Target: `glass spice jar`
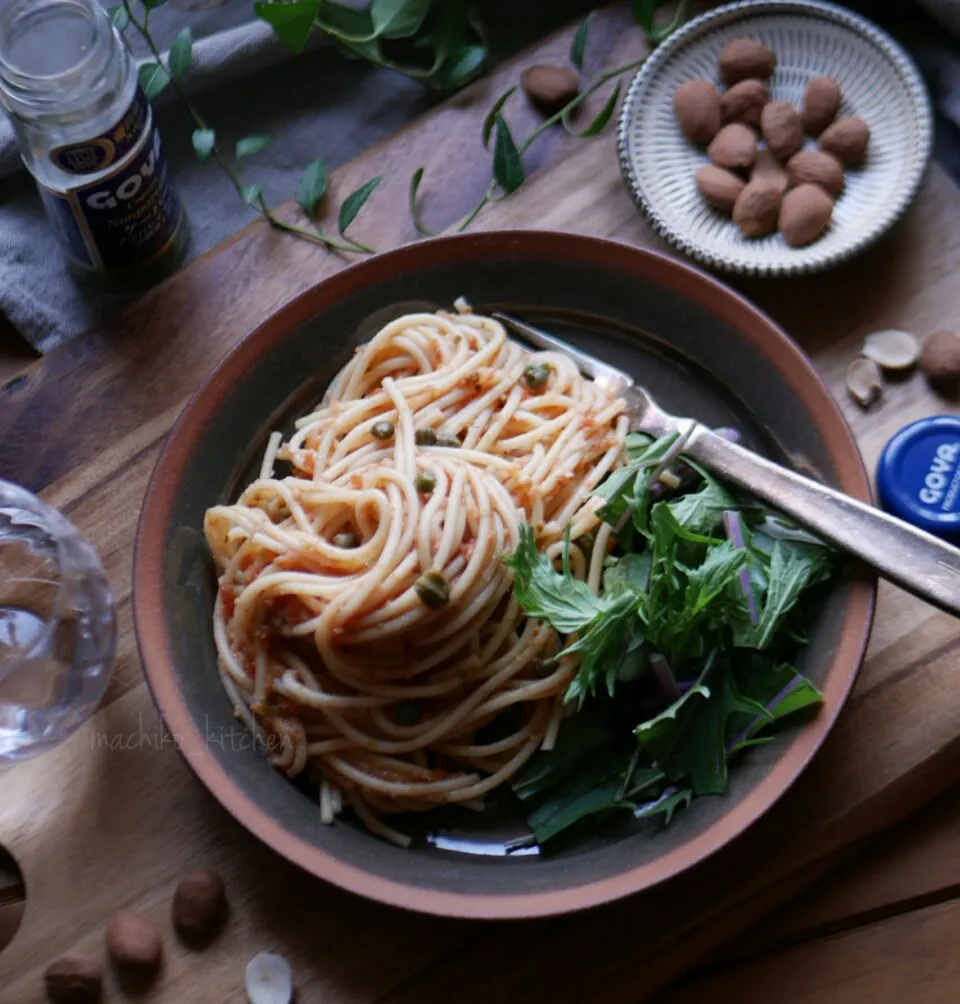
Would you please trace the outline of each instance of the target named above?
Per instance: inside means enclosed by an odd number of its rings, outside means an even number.
[[[12,119],[24,163],[35,179],[48,217],[73,274],[100,287],[120,291],[143,288],[175,269],[183,260],[187,242],[187,227],[182,203],[170,177],[151,107],[138,82],[136,65],[108,15],[96,0],[15,0],[0,13],[0,101]]]

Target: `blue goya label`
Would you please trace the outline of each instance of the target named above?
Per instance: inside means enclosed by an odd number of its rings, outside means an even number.
[[[150,121],[151,113],[149,103],[141,88],[137,87],[133,101],[120,121],[101,135],[83,141],[53,148],[48,155],[56,166],[67,173],[82,175],[98,172],[121,160],[136,146]]]
[[[150,262],[167,250],[176,238],[182,223],[182,205],[170,178],[159,133],[153,126],[148,105],[145,119],[132,120],[140,123],[142,145],[139,152],[112,173],[93,182],[62,192],[39,185],[40,193],[49,219],[67,256],[87,270],[107,271],[132,269]],[[138,89],[130,110],[139,105],[143,93]]]

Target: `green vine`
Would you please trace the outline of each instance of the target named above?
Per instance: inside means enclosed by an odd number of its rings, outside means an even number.
[[[269,23],[282,41],[298,51],[304,47],[312,31],[321,31],[332,37],[346,54],[398,71],[442,90],[458,89],[481,72],[488,55],[484,34],[467,0],[374,0],[366,10],[325,0],[265,0],[254,5],[258,16]],[[338,210],[336,235],[325,231],[313,218],[328,189],[329,175],[322,155],[309,162],[301,176],[296,197],[310,228],[283,221],[267,202],[261,184],[245,180],[243,163],[263,150],[271,143],[268,136],[252,135],[237,140],[231,157],[223,148],[214,129],[185,90],[181,81],[193,63],[193,39],[189,26],[181,30],[164,58],[150,30],[150,14],[166,0],[124,0],[109,11],[119,31],[137,31],[153,57],[139,68],[140,84],[150,100],[170,86],[193,121],[192,143],[197,160],[214,162],[226,175],[239,197],[274,228],[335,251],[368,254],[376,250],[346,233],[384,177],[375,176],[346,197]],[[645,56],[599,73],[565,106],[549,116],[518,144],[502,112],[517,88],[513,86],[497,99],[484,120],[481,136],[485,150],[493,139],[492,180],[478,203],[458,225],[458,231],[466,230],[488,205],[511,194],[527,180],[522,155],[548,130],[559,123],[576,137],[589,138],[602,132],[613,116],[621,92],[623,76],[643,64]],[[656,13],[666,0],[633,0],[633,14],[652,45],[660,42],[685,21],[690,0],[681,0],[669,24],[656,25]],[[614,79],[617,83],[600,111],[586,127],[578,130],[573,116],[585,101]],[[418,195],[425,170],[420,166],[410,179],[409,202],[412,219],[419,233],[434,234],[422,221]],[[594,12],[580,26],[570,46],[570,62],[581,72]]]
[[[645,56],[619,66],[601,71],[568,103],[545,119],[521,143],[517,143],[502,113],[517,87],[511,87],[494,102],[484,121],[481,132],[484,147],[488,148],[491,135],[495,136],[492,163],[493,179],[477,204],[456,227],[458,232],[464,232],[488,205],[514,192],[527,179],[521,157],[546,131],[560,123],[577,138],[588,138],[600,134],[610,121],[616,108],[622,88],[622,79],[618,82],[600,111],[584,129],[578,131],[574,122],[575,113],[585,101],[611,81],[639,68],[645,62]],[[668,24],[657,26],[656,21],[657,8],[666,0],[638,0],[633,6],[634,16],[651,45],[659,44],[686,21],[690,0],[680,0],[675,15]],[[578,71],[582,71],[584,56],[595,12],[591,12],[578,29],[571,43],[569,59]],[[430,237],[437,233],[423,225],[418,197],[425,170],[420,166],[411,177],[409,198],[412,218],[418,231]]]

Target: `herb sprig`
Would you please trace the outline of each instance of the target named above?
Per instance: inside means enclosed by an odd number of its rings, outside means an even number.
[[[467,0],[375,0],[365,9],[325,0],[257,0],[255,10],[283,42],[299,52],[314,30],[327,33],[347,55],[401,72],[439,90],[456,90],[481,73],[488,56],[484,32]],[[216,130],[181,85],[193,62],[193,37],[188,26],[178,34],[165,58],[150,30],[150,14],[167,0],[123,0],[109,11],[119,31],[137,31],[153,57],[140,67],[140,82],[149,100],[171,86],[193,122],[192,145],[198,161],[216,163],[242,200],[278,230],[338,252],[372,253],[376,250],[347,232],[384,178],[375,176],[346,197],[337,214],[337,234],[324,230],[314,218],[328,189],[329,177],[324,157],[318,156],[305,167],[295,197],[307,220],[306,227],[288,222],[267,201],[260,183],[247,181],[244,162],[268,147],[268,136],[245,136],[236,143],[232,155],[223,148]],[[610,82],[640,67],[646,57],[598,73],[577,96],[539,125],[518,144],[503,113],[517,87],[511,87],[494,102],[483,123],[481,137],[485,150],[493,139],[491,182],[478,203],[458,225],[459,232],[468,228],[488,205],[519,189],[528,178],[521,158],[548,129],[560,123],[574,136],[588,138],[599,134],[611,121],[622,89],[620,79],[602,108],[585,128],[578,129],[573,116],[585,101]],[[633,0],[634,18],[652,44],[658,44],[685,21],[690,0],[680,0],[675,16],[667,25],[656,25],[656,12],[667,0]],[[423,223],[419,195],[425,168],[415,170],[409,185],[409,208],[416,230],[429,236],[435,233]],[[571,43],[569,59],[581,71],[594,15],[593,11],[580,26]]]
[[[589,138],[599,135],[612,120],[622,89],[622,77],[640,67],[648,57],[643,56],[624,64],[598,72],[581,91],[562,107],[546,118],[521,141],[517,142],[503,114],[506,105],[517,89],[514,85],[498,97],[488,112],[481,130],[482,145],[487,149],[493,135],[492,180],[474,208],[461,220],[456,229],[460,233],[469,228],[487,206],[515,192],[527,179],[522,157],[543,134],[559,123],[572,135],[579,138]],[[657,26],[656,12],[667,0],[636,0],[632,7],[635,18],[651,45],[657,45],[685,22],[690,0],[680,0],[674,17],[668,24]],[[613,80],[619,80],[600,110],[586,127],[579,129],[575,123],[575,114],[586,101]],[[582,71],[587,43],[596,12],[591,12],[577,30],[570,45],[569,58],[578,71]],[[409,199],[413,221],[418,231],[429,237],[438,233],[424,225],[418,196],[425,172],[421,165],[411,177]]]
[[[113,22],[122,31],[134,28],[150,49],[154,60],[141,64],[139,72],[140,83],[148,99],[153,99],[170,85],[193,121],[192,143],[195,155],[201,162],[212,160],[225,174],[241,199],[256,211],[275,228],[335,251],[371,253],[374,249],[352,238],[346,232],[382,180],[382,175],[372,179],[348,196],[341,208],[338,221],[338,236],[329,233],[314,222],[312,230],[282,220],[267,201],[261,184],[246,181],[242,163],[269,146],[269,137],[259,135],[243,137],[236,142],[232,158],[223,148],[216,133],[182,85],[182,79],[193,63],[193,38],[189,27],[183,28],[176,37],[165,59],[151,33],[149,23],[151,11],[163,5],[166,0],[124,0],[110,11]],[[323,157],[318,157],[308,164],[301,178],[297,199],[309,221],[327,190],[328,173]],[[299,7],[298,2],[282,7]]]

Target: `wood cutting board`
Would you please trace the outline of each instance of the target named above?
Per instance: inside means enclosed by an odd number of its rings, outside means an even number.
[[[121,633],[115,678],[102,710],[68,743],[46,756],[0,773],[0,840],[18,860],[25,877],[27,904],[21,931],[0,958],[0,1003],[38,1000],[42,970],[57,954],[70,951],[102,955],[103,925],[115,910],[129,906],[154,917],[169,934],[169,903],[176,877],[189,866],[217,866],[227,879],[232,909],[228,928],[201,956],[185,951],[168,936],[165,972],[145,1001],[242,1001],[242,967],[260,949],[281,950],[295,969],[301,1002],[394,1004],[599,1001],[642,1001],[832,866],[866,837],[902,818],[960,778],[960,683],[957,676],[960,624],[893,588],[882,588],[871,651],[849,705],[821,754],[787,796],[748,834],[696,870],[650,893],[588,914],[520,924],[485,924],[420,917],[368,903],[303,875],[254,841],[202,789],[163,732],[144,684],[133,638],[129,591],[132,541],[145,486],[163,438],[198,381],[244,333],[297,293],[344,265],[343,261],[257,224],[148,295],[119,321],[58,351],[0,389],[0,472],[45,492],[99,549],[117,594]],[[867,330],[895,326],[922,333],[955,325],[960,292],[960,191],[935,167],[907,219],[872,251],[834,273],[800,280],[737,283],[805,347],[846,411],[870,467],[890,434],[915,417],[949,409],[915,376],[891,387],[881,406],[864,415],[844,396],[843,373]],[[460,216],[489,175],[476,135],[487,106],[528,61],[527,55],[337,173],[333,189],[342,195],[385,167],[390,173],[361,233],[384,248],[415,237],[405,210],[405,180],[419,163],[427,163],[425,193],[440,224]],[[477,227],[547,227],[657,246],[620,183],[612,136],[587,144],[550,140],[539,155],[552,162],[523,188],[481,217]],[[629,59],[639,46],[622,10],[601,15],[593,38],[610,62]],[[568,31],[538,46],[536,60],[560,60],[571,39]],[[449,164],[462,168],[456,199],[449,193]]]

